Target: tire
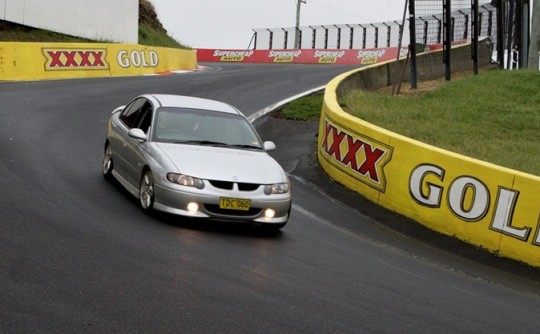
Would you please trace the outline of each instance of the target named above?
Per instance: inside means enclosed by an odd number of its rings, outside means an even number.
[[[283,228],[287,223],[285,222],[286,223],[272,224],[265,224],[264,223],[263,228],[269,231],[277,231]]]
[[[103,157],[102,166],[102,171],[103,175],[106,180],[111,180],[112,178],[113,163],[112,154],[112,149],[111,149],[109,144],[107,144],[106,148],[105,148]]]
[[[150,170],[146,170],[143,174],[140,182],[139,189],[139,200],[141,209],[146,212],[150,212],[153,210],[154,198],[154,182],[152,174]]]

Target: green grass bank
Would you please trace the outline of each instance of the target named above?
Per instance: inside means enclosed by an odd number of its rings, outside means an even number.
[[[435,82],[423,83],[430,87],[392,97],[388,89],[372,92],[358,90],[350,91],[339,103],[349,113],[373,124],[422,142],[467,156],[534,175],[540,175],[540,85],[540,72],[532,70],[506,71],[492,69],[479,75],[460,78],[447,82],[442,79]],[[322,94],[315,94],[284,106],[281,111],[284,117],[292,119],[313,119],[319,117],[322,103]]]

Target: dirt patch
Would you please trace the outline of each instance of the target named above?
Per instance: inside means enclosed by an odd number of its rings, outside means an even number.
[[[386,93],[391,94],[393,90],[397,95],[406,96],[419,96],[436,89],[449,82],[444,77],[431,80],[419,81],[416,89],[411,89],[409,82],[403,82],[398,93],[398,87],[388,86],[377,89],[376,92]],[[452,73],[451,77],[451,81],[459,80],[471,77],[475,75],[471,69],[467,71],[461,71]],[[485,66],[479,69],[480,73],[498,68],[498,65],[488,65],[490,66]]]

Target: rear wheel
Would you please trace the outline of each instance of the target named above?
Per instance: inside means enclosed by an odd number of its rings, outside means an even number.
[[[146,170],[142,176],[139,188],[139,196],[140,204],[141,208],[145,211],[151,211],[153,207],[154,199],[154,182],[152,174],[150,170]]]
[[[105,179],[110,180],[112,177],[113,164],[112,155],[112,149],[111,149],[109,144],[108,143],[105,149],[102,164],[102,169],[103,175]]]

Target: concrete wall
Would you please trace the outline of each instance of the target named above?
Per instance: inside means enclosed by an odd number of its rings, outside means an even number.
[[[327,85],[323,102],[318,142],[318,156],[321,167],[335,180],[356,191],[368,199],[382,206],[412,219],[436,231],[459,239],[490,251],[499,256],[511,258],[540,268],[540,207],[538,203],[538,191],[540,187],[540,177],[524,173],[463,156],[425,144],[389,131],[350,115],[342,109],[338,102],[341,94],[350,89],[372,89],[389,84],[389,68],[390,63],[370,66],[338,76]],[[419,67],[424,79],[440,76],[432,65],[441,59],[440,52],[420,56]],[[464,61],[454,63],[454,71],[470,62],[470,45],[453,49],[454,55]],[[483,63],[489,63],[489,57],[484,50]]]
[[[0,19],[32,27],[44,29],[66,34],[107,42],[138,44],[138,24],[139,0],[100,0],[84,1],[62,0],[0,0]]]
[[[382,87],[391,85],[400,79],[392,76],[398,73],[404,72],[404,81],[409,81],[411,72],[410,67],[410,62],[402,58],[399,62],[391,61],[383,64],[379,66],[371,67],[369,71],[358,72],[347,77],[339,84],[339,94],[350,89],[355,89],[374,90]],[[442,49],[437,51],[422,54],[417,57],[417,78],[419,82],[439,78],[445,77],[445,67],[443,63]],[[451,68],[452,72],[467,71],[473,69],[473,62],[471,56],[471,46],[469,44],[452,48],[452,55]],[[479,66],[485,66],[491,64],[492,44],[490,39],[486,38],[481,41],[479,45]],[[399,69],[406,64],[403,72]]]
[[[172,71],[185,70],[193,70],[197,68],[196,51],[138,45],[134,44],[82,43],[34,43],[0,42],[0,81],[7,80],[11,81],[80,78],[130,76],[153,74],[167,74]]]

